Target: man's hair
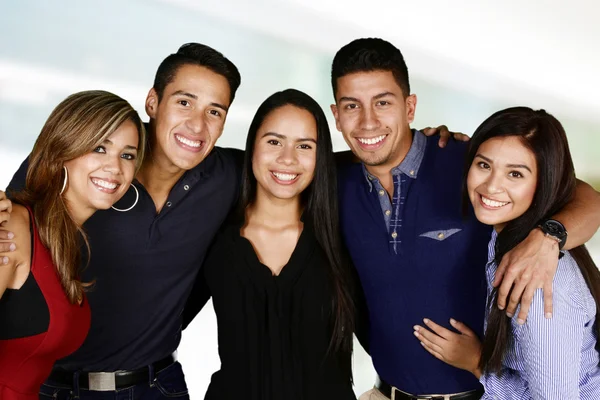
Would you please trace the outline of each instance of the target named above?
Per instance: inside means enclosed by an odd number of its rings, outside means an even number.
[[[362,38],[355,40],[341,48],[336,54],[332,63],[331,76],[331,82],[335,99],[337,92],[337,80],[346,75],[359,72],[384,71],[391,71],[397,83],[402,90],[404,97],[410,96],[410,88],[408,70],[402,54],[399,49],[390,43],[382,39],[376,38]]]
[[[237,90],[241,82],[240,73],[235,65],[221,53],[210,47],[199,43],[186,43],[179,48],[177,52],[166,57],[159,66],[155,76],[153,87],[157,93],[159,102],[161,100],[167,85],[173,81],[180,67],[187,65],[195,65],[204,67],[226,78],[229,84],[230,90],[230,105],[233,101]]]

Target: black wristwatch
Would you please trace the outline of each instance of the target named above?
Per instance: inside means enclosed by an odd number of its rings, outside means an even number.
[[[539,227],[546,236],[554,239],[558,242],[559,250],[562,250],[566,242],[568,234],[566,229],[563,224],[556,220],[552,219],[548,219],[540,223]]]

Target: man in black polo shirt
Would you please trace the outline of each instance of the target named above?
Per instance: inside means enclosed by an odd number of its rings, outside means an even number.
[[[57,363],[49,379],[41,389],[41,397],[99,399],[116,390],[127,399],[189,398],[181,366],[171,357],[181,339],[181,313],[211,240],[228,213],[237,196],[238,178],[235,150],[213,147],[222,133],[228,109],[240,84],[240,75],[235,65],[217,51],[204,45],[191,43],[181,47],[178,52],[167,57],[158,68],[153,86],[146,99],[145,107],[149,118],[149,152],[129,191],[112,209],[97,212],[84,226],[90,240],[92,255],[82,281],[96,281],[95,286],[87,295],[92,311],[92,325],[87,339],[78,351]],[[9,185],[7,192],[23,187],[27,166],[25,162]]]

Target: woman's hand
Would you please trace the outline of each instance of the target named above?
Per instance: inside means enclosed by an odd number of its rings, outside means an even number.
[[[437,358],[452,366],[471,372],[478,378],[482,375],[479,367],[479,363],[482,349],[482,345],[479,339],[475,333],[463,323],[450,319],[451,325],[461,333],[455,333],[439,325],[428,319],[423,319],[427,328],[417,325],[414,326],[414,334],[418,338],[425,349]]]

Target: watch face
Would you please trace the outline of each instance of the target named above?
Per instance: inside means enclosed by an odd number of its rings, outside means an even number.
[[[557,222],[553,221],[546,221],[545,226],[546,229],[549,234],[563,235],[563,230],[562,228]]]

